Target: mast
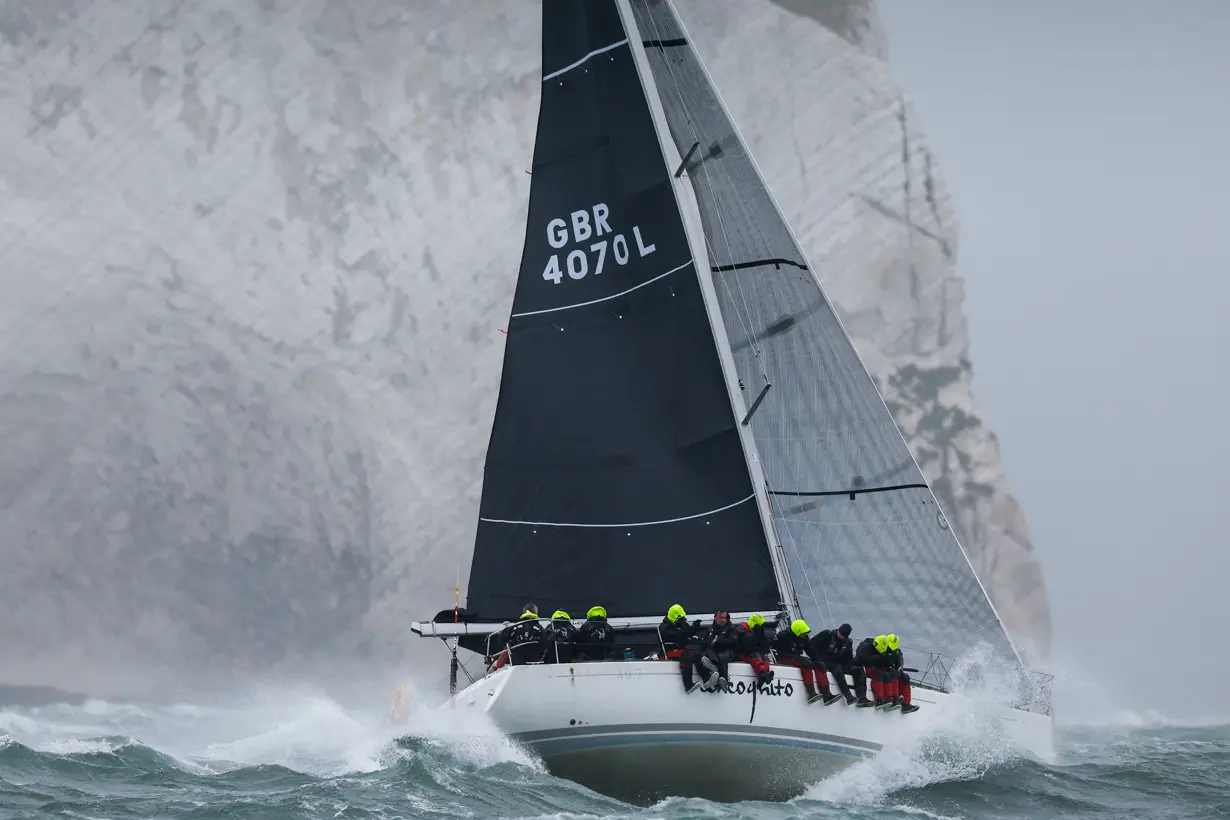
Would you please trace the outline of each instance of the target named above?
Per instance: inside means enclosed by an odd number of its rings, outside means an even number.
[[[649,107],[654,126],[668,169],[673,169],[672,187],[683,223],[713,334],[746,463],[751,477],[756,500],[782,603],[791,621],[800,617],[800,609],[772,512],[766,482],[748,421],[771,386],[767,384],[749,413],[744,398],[713,281],[699,209],[682,159],[671,135],[656,84],[644,52],[644,43],[628,0],[615,0],[627,35],[631,52]]]

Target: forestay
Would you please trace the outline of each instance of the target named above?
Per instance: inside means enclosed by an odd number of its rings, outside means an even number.
[[[692,612],[776,610],[780,597],[713,335],[664,159],[614,0],[543,0],[543,81],[524,248],[507,334],[501,385],[486,462],[476,543],[467,599],[468,609],[484,620],[516,617],[526,601],[578,615],[599,603],[613,616],[661,616],[672,603],[684,602]]]
[[[720,306],[747,404],[756,408],[750,422],[772,501],[773,513],[804,616],[824,627],[849,620],[859,636],[895,631],[909,647],[959,654],[984,641],[1008,659],[1016,659],[1012,644],[874,384],[777,207],[668,0],[630,0],[671,131],[696,194]]]

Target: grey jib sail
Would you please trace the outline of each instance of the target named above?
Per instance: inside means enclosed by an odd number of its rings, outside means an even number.
[[[826,627],[848,620],[860,636],[895,631],[906,646],[958,655],[984,641],[1009,660],[1016,656],[1005,631],[883,401],[783,219],[668,0],[630,0],[671,132],[695,190],[720,307],[748,406],[752,406],[770,383],[750,422],[771,498],[774,518],[804,617]]]
[[[598,603],[612,616],[663,615],[671,604],[682,603],[694,613],[776,609],[780,596],[712,332],[664,158],[614,0],[543,0],[543,81],[524,249],[507,335],[500,391],[487,457],[467,607],[483,620],[516,617],[531,599],[547,612],[560,607],[576,617]]]

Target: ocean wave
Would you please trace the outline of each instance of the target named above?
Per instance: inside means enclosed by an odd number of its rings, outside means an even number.
[[[307,688],[299,691],[264,692],[228,706],[186,704],[159,706],[102,702],[0,712],[0,802],[15,812],[122,818],[175,814],[224,818],[271,813],[313,817],[530,818],[582,820],[593,818],[866,818],[870,820],[948,820],[986,816],[1031,817],[1043,814],[1089,816],[1111,814],[1184,818],[1214,816],[1216,806],[1230,804],[1230,730],[1209,727],[1131,726],[1062,728],[1058,762],[1051,764],[1019,757],[970,709],[960,714],[918,713],[912,740],[813,786],[805,796],[789,803],[716,804],[701,800],[670,799],[646,808],[628,806],[547,774],[534,757],[470,713],[422,709],[403,725],[391,725],[384,708],[354,709]]]

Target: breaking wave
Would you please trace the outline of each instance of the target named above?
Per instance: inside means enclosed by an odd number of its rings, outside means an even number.
[[[812,786],[804,796],[787,804],[747,803],[732,806],[678,798],[647,808],[633,808],[549,775],[532,755],[502,735],[480,715],[427,708],[427,692],[411,695],[416,708],[404,725],[391,724],[385,702],[354,708],[314,689],[265,689],[227,703],[136,704],[99,701],[26,709],[0,708],[0,803],[18,812],[123,818],[188,813],[195,817],[227,817],[276,812],[311,817],[351,817],[754,818],[833,817],[877,818],[1036,817],[1039,813],[1090,816],[1211,817],[1230,800],[1230,730],[1224,725],[1186,725],[1157,716],[1124,713],[1122,722],[1061,728],[1057,759],[1047,762],[1021,757],[993,730],[978,703],[992,703],[991,686],[968,693],[973,708],[918,712],[904,744]]]

